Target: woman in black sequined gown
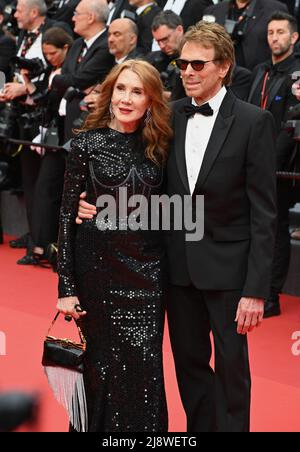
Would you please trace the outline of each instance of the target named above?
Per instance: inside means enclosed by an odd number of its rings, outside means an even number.
[[[58,310],[79,320],[87,342],[87,348],[84,377],[88,411],[88,432],[152,432],[167,431],[167,414],[162,362],[162,346],[164,319],[164,290],[166,279],[163,242],[159,231],[136,230],[125,226],[129,216],[137,221],[132,208],[120,219],[122,199],[126,202],[133,195],[144,195],[144,199],[150,201],[152,195],[159,195],[162,189],[163,167],[171,134],[169,123],[169,110],[163,99],[163,90],[157,71],[147,63],[140,61],[129,61],[113,69],[103,84],[97,111],[88,118],[84,130],[73,141],[71,154],[68,161],[61,215],[58,264],[59,282]],[[80,192],[87,191],[87,201],[99,206],[96,217],[76,226],[75,222]],[[117,219],[104,218],[100,203],[105,195],[117,203]],[[85,312],[77,313],[74,307],[79,302]]]

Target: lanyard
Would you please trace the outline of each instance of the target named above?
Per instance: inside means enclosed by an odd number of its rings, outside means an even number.
[[[266,108],[266,107],[268,99],[268,93],[266,93],[266,86],[268,79],[269,76],[269,72],[267,71],[264,77],[263,87],[261,95],[261,107],[264,111]]]

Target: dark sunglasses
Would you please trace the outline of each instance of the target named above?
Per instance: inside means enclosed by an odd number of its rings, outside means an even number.
[[[186,70],[189,64],[191,64],[192,68],[196,71],[202,71],[206,63],[217,61],[216,59],[207,61],[197,60],[190,61],[182,59],[181,60],[180,58],[176,60],[176,64],[179,69],[182,70]]]

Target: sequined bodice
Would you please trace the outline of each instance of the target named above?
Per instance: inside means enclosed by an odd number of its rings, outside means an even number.
[[[65,183],[65,192],[61,214],[59,263],[60,283],[60,295],[72,295],[76,293],[73,275],[74,257],[70,249],[70,236],[75,240],[80,251],[80,258],[76,266],[76,271],[83,272],[92,266],[96,267],[99,263],[95,254],[95,249],[103,248],[103,240],[110,240],[120,241],[120,237],[129,236],[122,248],[122,253],[126,254],[125,248],[131,242],[142,255],[148,250],[160,252],[162,248],[162,242],[160,234],[156,231],[146,230],[133,231],[123,227],[126,222],[126,218],[119,219],[119,211],[116,212],[116,228],[107,228],[104,232],[99,230],[103,225],[103,219],[97,215],[92,219],[84,221],[82,225],[76,228],[75,219],[77,215],[79,195],[82,191],[87,191],[87,202],[98,206],[100,197],[110,195],[116,202],[117,209],[119,209],[121,188],[123,199],[125,190],[126,201],[135,195],[143,195],[145,200],[150,200],[152,195],[159,195],[161,191],[163,175],[163,169],[146,158],[144,148],[139,133],[125,134],[107,128],[88,131],[77,136],[73,143],[73,148],[68,162]],[[130,215],[132,209],[127,206],[126,214]],[[148,214],[147,219],[150,226],[151,219]],[[151,210],[149,203],[146,208]],[[98,207],[98,213],[102,210]]]

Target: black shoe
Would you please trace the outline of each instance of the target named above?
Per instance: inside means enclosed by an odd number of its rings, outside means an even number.
[[[26,234],[14,240],[12,240],[9,242],[9,246],[12,248],[19,249],[27,248],[29,236],[29,233]]]
[[[17,261],[17,264],[20,265],[37,265],[39,264],[38,260],[33,253],[29,253]]]
[[[44,268],[51,268],[51,265],[43,253],[42,255],[37,253],[30,252],[22,258],[17,261],[18,266],[19,265],[31,265],[38,266]]]
[[[279,296],[266,300],[264,310],[264,318],[268,318],[276,316],[279,316],[281,313],[280,305],[279,300]]]

